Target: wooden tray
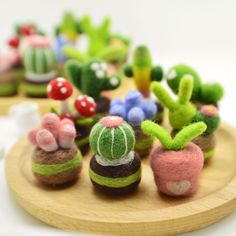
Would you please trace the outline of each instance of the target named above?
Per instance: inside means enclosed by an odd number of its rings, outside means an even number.
[[[232,127],[223,124],[217,133],[217,141],[218,145],[216,155],[209,164],[204,167],[201,177],[199,192],[191,198],[181,198],[177,199],[160,196],[157,191],[154,182],[152,172],[149,166],[149,159],[143,160],[143,167],[142,180],[138,190],[129,197],[111,198],[102,195],[98,195],[94,190],[88,176],[88,166],[91,154],[84,158],[82,172],[77,183],[64,189],[52,189],[44,187],[38,184],[31,171],[30,164],[30,160],[33,147],[29,145],[26,139],[21,140],[13,147],[6,160],[6,170],[7,180],[11,191],[20,205],[33,216],[48,224],[62,229],[104,233],[120,235],[168,235],[195,230],[211,224],[219,220],[233,211],[236,207],[236,158],[235,154],[236,132]]]

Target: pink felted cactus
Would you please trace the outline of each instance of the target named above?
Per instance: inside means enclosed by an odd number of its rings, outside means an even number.
[[[42,119],[41,128],[35,128],[31,130],[28,134],[28,138],[31,143],[36,146],[47,152],[51,152],[55,151],[59,148],[68,149],[72,147],[73,146],[76,135],[76,131],[73,122],[68,119],[66,119],[60,120],[60,119],[56,114],[52,113],[47,113]]]

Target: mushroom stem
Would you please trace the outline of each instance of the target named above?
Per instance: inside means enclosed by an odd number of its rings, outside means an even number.
[[[64,114],[71,114],[71,112],[69,104],[69,99],[64,99],[66,100],[61,101],[60,106],[61,104],[61,113]]]

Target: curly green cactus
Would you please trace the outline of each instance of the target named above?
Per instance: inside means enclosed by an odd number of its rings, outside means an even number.
[[[193,78],[193,92],[191,98],[192,102],[197,102],[205,104],[216,104],[220,101],[223,96],[224,92],[222,87],[219,83],[209,84],[203,84],[199,75],[194,69],[187,65],[181,64],[180,64],[173,67],[167,72],[166,76],[167,82],[172,91],[177,94],[178,92],[179,84],[182,79],[185,75],[191,75]]]
[[[78,34],[82,33],[82,29],[81,24],[74,16],[71,12],[65,12],[62,19],[61,23],[56,27],[56,35],[65,35],[68,39],[68,40],[72,41],[76,41]]]
[[[121,159],[127,157],[129,153],[133,150],[135,142],[135,137],[134,132],[131,126],[127,123],[120,117],[116,116],[108,116],[102,118],[98,123],[94,125],[91,131],[90,136],[90,144],[91,148],[94,152],[94,153],[107,160]]]
[[[158,82],[152,82],[151,87],[152,90],[155,95],[158,99],[169,111],[169,119],[171,126],[175,129],[179,130],[183,128],[184,126],[189,125],[192,121],[196,113],[196,108],[190,103],[190,99],[192,94],[193,86],[193,82],[192,77],[185,75],[183,79],[181,79],[181,80],[178,93],[178,98],[176,102],[172,98],[162,85]]]
[[[161,81],[163,76],[163,71],[162,67],[158,66],[153,67],[152,64],[152,59],[149,51],[147,47],[143,45],[141,45],[136,48],[134,53],[132,65],[126,65],[124,69],[124,72],[127,77],[131,77],[134,79],[137,89],[147,98],[150,94],[150,87],[151,81]]]
[[[116,88],[120,85],[120,78],[116,76],[108,77],[107,74],[107,64],[102,61],[103,60],[93,59],[82,65],[78,61],[74,60],[70,60],[67,62],[65,67],[67,76],[72,82],[82,93],[92,97],[97,101],[101,100],[101,92],[107,90],[112,90]]]

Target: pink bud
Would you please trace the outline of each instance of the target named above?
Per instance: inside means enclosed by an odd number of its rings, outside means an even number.
[[[42,129],[38,131],[36,135],[36,140],[38,144],[38,146],[42,149],[47,152],[51,152],[57,150],[58,148],[57,142],[56,141],[54,137],[49,131],[45,129]]]
[[[73,124],[72,120],[68,119],[69,118],[65,118],[61,120],[60,125],[64,125],[68,124],[74,126],[74,122]]]
[[[41,129],[37,128],[32,128],[28,133],[28,139],[31,143],[32,144],[36,146],[37,146],[36,136],[37,132]]]
[[[48,113],[45,115],[44,116],[42,120],[42,128],[46,129],[51,132],[56,139],[57,139],[58,135],[58,133],[60,126],[60,119],[56,114],[52,113]]]
[[[68,124],[63,124],[65,125],[61,125],[58,138],[58,141],[61,148],[68,149],[72,147],[73,146],[76,135],[76,131],[74,125]]]

